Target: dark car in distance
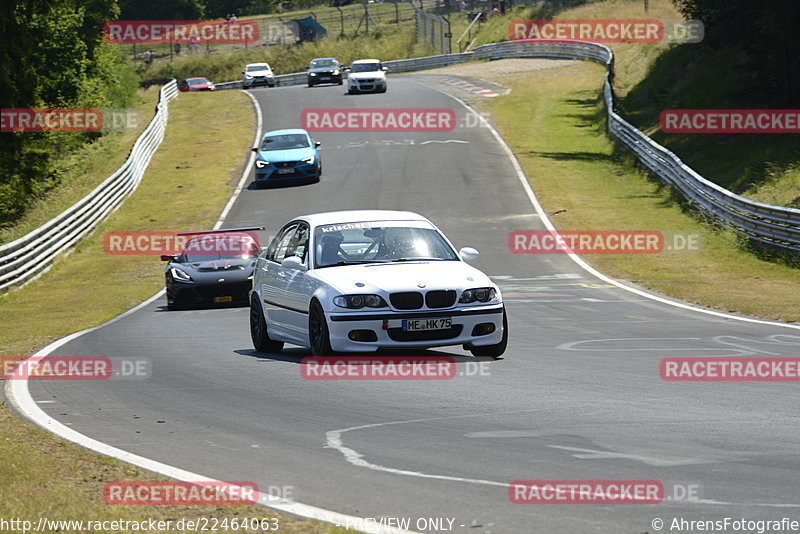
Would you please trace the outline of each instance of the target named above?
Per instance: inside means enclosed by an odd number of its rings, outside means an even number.
[[[342,71],[342,67],[336,58],[317,58],[312,60],[308,68],[307,82],[309,87],[320,84],[326,83],[343,84]]]
[[[167,305],[169,310],[212,305],[248,305],[248,294],[251,289],[255,260],[260,251],[257,237],[253,231],[263,229],[263,227],[253,227],[193,232],[188,232],[177,234],[190,236],[180,254],[162,255],[160,260],[168,262],[165,272]]]

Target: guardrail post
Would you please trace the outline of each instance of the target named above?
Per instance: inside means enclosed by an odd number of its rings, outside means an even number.
[[[154,117],[135,142],[129,156],[119,169],[88,194],[54,218],[15,241],[0,246],[0,290],[5,290],[25,283],[45,272],[59,255],[89,233],[131,193],[136,189],[148,164],[163,139],[168,111],[168,102],[178,96],[177,81],[173,79],[159,90],[159,99]]]
[[[340,36],[344,36],[345,35],[344,28],[344,14],[342,10],[339,6],[335,6],[338,11],[339,11],[340,17]]]

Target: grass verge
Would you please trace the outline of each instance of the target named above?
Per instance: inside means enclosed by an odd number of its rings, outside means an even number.
[[[213,94],[183,94],[170,105],[170,118],[164,142],[156,153],[138,190],[90,236],[67,256],[58,260],[50,272],[22,289],[0,298],[0,336],[1,356],[24,355],[67,334],[102,323],[152,295],[163,286],[163,266],[153,256],[113,256],[103,253],[103,235],[109,231],[172,231],[211,227],[241,174],[248,153],[241,136],[229,135],[233,131],[243,132],[249,144],[255,118],[249,98],[240,92],[227,91]],[[281,532],[319,534],[341,531],[320,523],[298,520],[253,506],[203,507],[154,506],[150,507],[107,506],[102,495],[103,484],[110,481],[151,480],[157,478],[139,469],[94,454],[20,421],[4,403],[0,408],[0,441],[4,455],[0,467],[0,517],[28,519],[36,524],[37,518],[89,520],[197,519],[203,517],[251,518],[278,517]],[[95,532],[112,532],[104,529],[91,529]]]
[[[485,105],[493,115],[499,130],[519,159],[537,196],[559,230],[612,230],[631,229],[700,232],[705,246],[699,252],[649,255],[585,255],[585,259],[602,272],[702,306],[784,321],[800,321],[800,294],[796,290],[800,281],[800,270],[759,259],[736,246],[736,237],[698,220],[682,211],[669,190],[640,171],[632,157],[618,152],[604,130],[605,109],[601,97],[604,68],[593,63],[581,63],[573,66],[544,70],[497,80],[512,88],[512,93]]]
[[[113,173],[125,162],[135,141],[153,118],[159,95],[157,86],[149,89],[138,91],[135,101],[130,108],[136,111],[138,119],[136,126],[129,131],[116,133],[107,133],[92,143],[84,146],[59,161],[58,165],[65,170],[63,178],[57,186],[40,199],[32,203],[22,218],[11,226],[0,229],[0,244],[12,241],[39,227],[53,218],[82,198]],[[68,132],[59,135],[73,135]]]
[[[609,44],[615,54],[615,89],[618,99],[618,111],[630,122],[678,155],[687,164],[709,180],[746,197],[762,202],[796,208],[800,207],[800,153],[794,134],[690,134],[662,133],[659,129],[659,114],[666,109],[795,109],[793,103],[769,101],[763,91],[754,90],[751,65],[756,61],[746,50],[716,49],[703,43],[671,44]],[[491,17],[481,28],[477,44],[508,40],[508,21],[516,19],[641,19],[679,20],[683,18],[670,0],[650,0],[648,12],[640,0],[608,0],[575,6],[567,2],[548,2],[532,7],[519,6],[502,17]],[[713,32],[715,27],[709,26],[705,32]]]
[[[283,74],[303,71],[313,58],[335,56],[344,64],[348,64],[355,60],[367,58],[377,58],[383,60],[402,59],[432,54],[430,47],[416,42],[416,31],[413,23],[401,23],[400,25],[386,24],[368,34],[362,34],[351,38],[327,37],[318,41],[301,43],[300,45],[260,47],[234,51],[216,53],[209,55],[203,54],[177,59],[172,62],[161,62],[154,64],[148,69],[140,71],[140,75],[145,78],[204,76],[215,82],[241,81],[241,72],[246,64],[256,62],[267,62],[276,74]]]

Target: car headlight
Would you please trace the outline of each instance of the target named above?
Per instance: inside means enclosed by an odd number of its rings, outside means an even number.
[[[251,79],[252,77],[253,76],[249,74],[245,74],[245,79]]]
[[[190,275],[181,269],[174,267],[170,269],[170,273],[175,280],[182,281],[193,281]]]
[[[336,306],[344,308],[355,309],[359,309],[364,307],[375,308],[379,308],[388,307],[388,305],[380,295],[368,294],[366,295],[344,295],[334,297],[333,301]]]
[[[340,74],[340,71],[338,70],[334,70],[331,74],[335,76]]]
[[[256,160],[255,164],[256,166],[256,168],[263,168],[269,165],[269,162],[265,160]]]
[[[315,157],[316,156],[312,155],[311,156],[301,160],[302,163],[309,164],[313,164],[315,160]]]
[[[313,77],[313,76],[317,76],[317,73],[310,73],[309,75]]]
[[[484,288],[480,288],[468,289],[463,292],[459,300],[459,303],[466,304],[474,302],[483,302],[481,303],[489,302],[497,298],[497,291],[493,288],[486,287]]]

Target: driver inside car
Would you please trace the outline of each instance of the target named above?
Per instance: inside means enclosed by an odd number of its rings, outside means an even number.
[[[321,236],[319,240],[317,257],[319,258],[318,263],[323,266],[336,264],[344,259],[340,254],[342,251],[340,246],[343,240],[343,235],[339,232],[332,232]]]
[[[413,231],[411,228],[397,227],[386,229],[384,237],[384,245],[383,250],[387,259],[399,259],[420,257],[422,251],[417,250],[418,244]]]

